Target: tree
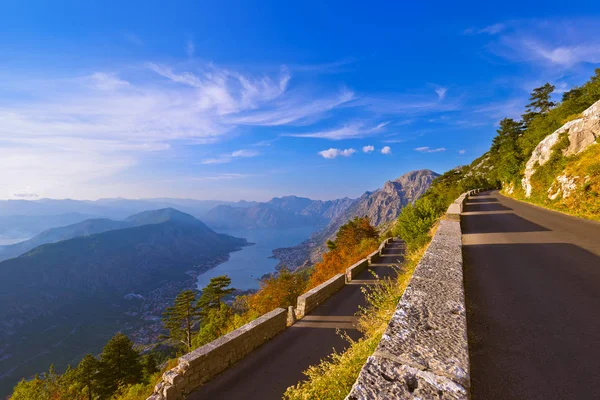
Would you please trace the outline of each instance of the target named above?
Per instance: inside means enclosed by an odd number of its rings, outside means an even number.
[[[91,354],[87,354],[80,362],[75,371],[75,380],[87,393],[88,400],[92,400],[97,392],[98,386],[98,376],[101,365],[99,361],[93,356]]]
[[[163,325],[169,332],[168,338],[182,342],[188,352],[192,350],[192,343],[193,333],[196,329],[200,318],[200,309],[196,299],[197,292],[190,290],[183,290],[176,298],[172,307],[167,307],[163,315]]]
[[[202,317],[205,317],[211,309],[219,309],[224,297],[234,292],[235,288],[230,288],[231,280],[227,275],[223,275],[212,278],[207,286],[202,289],[202,293],[197,303],[201,313]]]
[[[100,355],[100,363],[99,378],[101,382],[101,398],[109,397],[121,386],[134,384],[140,382],[142,378],[142,367],[140,363],[140,357],[137,351],[133,349],[133,342],[125,335],[119,332],[110,339],[103,349]]]
[[[154,352],[150,352],[144,355],[143,355],[141,359],[141,363],[145,377],[147,378],[151,376],[159,371],[158,364],[159,364],[155,353]]]
[[[367,255],[377,248],[379,235],[376,228],[371,225],[368,217],[356,217],[350,220],[339,228],[335,240],[327,243],[329,251],[323,255],[323,260],[315,265],[314,271],[310,278],[309,287],[314,287],[330,278],[336,274],[343,272],[346,268]]]
[[[269,312],[279,307],[286,308],[291,305],[295,305],[297,297],[305,291],[307,280],[306,274],[302,272],[293,273],[287,267],[281,267],[276,275],[270,275],[266,278],[261,280],[259,291],[249,296],[248,301],[250,309],[254,312],[259,315]]]
[[[209,308],[202,320],[202,324],[198,333],[195,337],[193,343],[195,348],[202,346],[215,340],[221,336],[229,332],[229,325],[232,314],[231,307],[223,303],[222,302],[218,308]]]
[[[490,176],[495,175],[498,180],[504,182],[508,182],[518,177],[523,161],[522,151],[519,145],[519,140],[524,130],[523,123],[509,118],[506,118],[500,121],[500,126],[497,132],[497,136],[493,139],[490,153],[493,158],[493,163],[496,170],[488,172]]]
[[[530,103],[526,107],[526,112],[523,116],[523,120],[526,126],[529,126],[532,120],[539,115],[547,114],[550,109],[557,104],[551,100],[551,95],[555,88],[555,86],[548,83],[544,85],[534,89],[530,96]]]

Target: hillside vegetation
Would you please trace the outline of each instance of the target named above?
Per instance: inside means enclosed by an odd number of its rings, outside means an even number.
[[[61,371],[69,363],[77,362],[89,349],[98,349],[118,330],[134,330],[152,323],[154,308],[161,305],[151,304],[142,312],[143,302],[154,289],[165,290],[163,286],[184,285],[192,279],[188,271],[208,268],[234,251],[247,244],[246,240],[216,233],[197,219],[173,209],[165,209],[133,216],[131,221],[138,226],[69,239],[37,247],[19,257],[0,262],[0,371],[0,392],[7,392],[20,376],[30,376],[39,371],[39,366],[54,363]],[[156,296],[148,300],[161,301]]]
[[[470,174],[488,182],[490,186],[501,187],[506,195],[571,214],[592,219],[600,219],[600,151],[597,144],[600,135],[600,69],[596,69],[595,74],[589,81],[564,93],[560,102],[551,101],[554,86],[547,84],[534,90],[530,97],[530,102],[520,120],[506,118],[502,120],[490,150],[472,164]]]

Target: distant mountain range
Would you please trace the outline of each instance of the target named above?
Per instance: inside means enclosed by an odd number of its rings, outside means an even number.
[[[206,223],[215,228],[285,228],[303,226],[313,226],[317,227],[326,225],[330,221],[340,215],[353,204],[354,200],[346,198],[328,201],[313,200],[295,196],[286,196],[279,198],[274,198],[268,202],[256,203],[252,205],[243,207],[237,205],[220,205],[210,210],[203,218]]]
[[[0,262],[0,372],[0,387],[5,379],[18,378],[48,367],[43,362],[51,352],[55,360],[70,362],[83,354],[78,351],[91,352],[117,330],[144,324],[141,316],[130,317],[139,312],[140,303],[127,298],[142,298],[156,289],[163,290],[174,282],[191,280],[188,271],[202,272],[225,260],[228,254],[248,244],[246,240],[217,233],[192,216],[171,208],[139,213],[121,221],[94,219],[66,227],[47,231],[30,241],[60,241],[39,246],[17,257]],[[87,334],[73,333],[86,329]],[[15,366],[19,366],[18,372],[11,373]]]
[[[314,234],[308,240],[297,246],[274,250],[275,256],[280,259],[281,263],[291,268],[295,268],[306,264],[315,263],[326,249],[326,241],[334,237],[340,226],[356,216],[368,216],[372,224],[378,227],[382,231],[388,228],[393,221],[398,217],[403,207],[416,201],[429,187],[432,181],[440,175],[430,170],[416,170],[405,174],[395,180],[386,182],[382,188],[373,192],[366,192],[360,198],[344,203],[345,207],[341,208],[337,214],[333,216],[325,227]]]
[[[77,223],[89,219],[105,218],[120,220],[130,215],[144,211],[168,208],[174,208],[200,219],[211,209],[222,204],[235,204],[239,207],[252,206],[255,202],[241,202],[237,203],[209,200],[175,199],[167,198],[135,200],[129,199],[115,198],[113,199],[101,199],[93,201],[65,199],[15,200],[0,200],[0,240],[30,238],[48,229]]]

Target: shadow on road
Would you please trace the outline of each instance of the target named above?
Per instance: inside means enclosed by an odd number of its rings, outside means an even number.
[[[474,203],[468,202],[464,207],[464,212],[473,212],[496,211],[509,211],[513,209],[505,206],[498,203],[492,203],[494,202],[486,203],[488,202]]]
[[[484,203],[499,202],[499,200],[494,198],[485,198],[469,197],[467,201],[469,202],[467,203]],[[482,193],[481,195],[486,195],[486,193]]]
[[[504,214],[492,214],[470,215],[461,215],[461,224],[464,228],[463,233],[467,234],[490,233],[530,232],[538,232],[549,231],[549,229],[525,219],[515,214],[509,213]]]

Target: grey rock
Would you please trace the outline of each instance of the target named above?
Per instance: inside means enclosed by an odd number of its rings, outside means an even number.
[[[531,178],[536,170],[536,165],[543,165],[550,159],[552,152],[552,148],[558,141],[562,133],[567,132],[569,136],[569,145],[563,153],[564,157],[580,153],[593,144],[600,135],[600,102],[599,100],[582,113],[582,117],[568,122],[560,128],[542,140],[536,147],[526,165],[522,186],[528,198],[532,193]]]

